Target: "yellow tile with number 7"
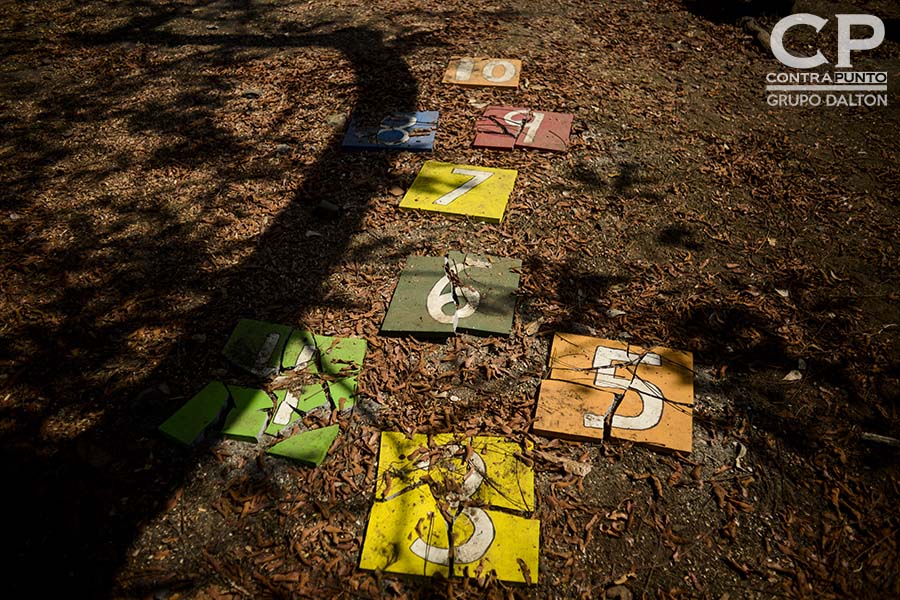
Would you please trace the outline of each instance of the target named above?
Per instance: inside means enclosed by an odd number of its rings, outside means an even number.
[[[497,223],[501,221],[514,186],[517,171],[513,170],[463,165],[433,161],[427,161],[422,167],[415,180],[400,203],[401,208],[416,209],[469,216],[479,220]]]

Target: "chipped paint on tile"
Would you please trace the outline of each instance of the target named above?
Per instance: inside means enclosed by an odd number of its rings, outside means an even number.
[[[525,112],[528,109],[504,106],[488,106],[480,118],[476,120],[475,126],[476,136],[473,143],[474,147],[503,150],[512,150],[521,131],[522,127],[521,119],[514,119],[515,115]]]
[[[540,521],[526,517],[535,511],[534,471],[515,457],[522,450],[518,445],[496,437],[468,437],[449,434],[434,435],[430,447],[428,436],[415,434],[410,440],[400,433],[384,432],[381,439],[375,501],[370,515],[360,563],[361,568],[427,576],[437,574],[476,577],[494,572],[500,580],[537,583]]]

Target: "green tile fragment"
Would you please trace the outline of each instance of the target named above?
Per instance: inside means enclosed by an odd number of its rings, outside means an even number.
[[[250,442],[258,442],[268,422],[268,411],[274,406],[271,398],[265,391],[256,389],[237,386],[227,386],[235,405],[226,418],[222,431],[223,436],[232,439]]]
[[[268,435],[276,436],[284,429],[301,419],[303,415],[321,406],[325,406],[329,404],[321,384],[311,384],[302,387],[298,394],[285,390],[279,390],[275,391],[278,404],[272,419],[265,431]]]
[[[169,418],[158,427],[161,432],[172,439],[186,445],[190,445],[200,440],[208,427],[217,421],[229,402],[229,391],[223,383],[218,381],[214,381],[209,383]]]
[[[341,410],[352,407],[355,403],[355,396],[357,388],[357,381],[363,364],[367,349],[367,343],[365,339],[359,338],[342,338],[323,336],[317,336],[317,342],[321,358],[321,374],[328,383],[329,393],[335,408]]]
[[[339,432],[339,426],[335,424],[330,426],[297,434],[269,448],[266,453],[290,459],[313,466],[319,466],[322,462]]]
[[[315,335],[308,331],[294,330],[285,346],[283,368],[306,368],[311,373],[321,375],[328,382],[329,393],[336,409],[353,407],[357,385],[357,381],[367,350],[367,341],[361,338],[345,338]],[[304,388],[302,395],[312,394]],[[317,402],[310,410],[322,404]]]
[[[451,252],[445,257],[410,257],[401,275],[382,327],[382,333],[436,335],[450,335],[456,331],[494,335],[507,335],[511,331],[515,306],[515,295],[519,282],[519,275],[515,270],[521,267],[521,260]],[[447,275],[448,271],[454,275],[455,282]]]
[[[315,336],[311,332],[295,329],[291,333],[286,343],[282,361],[282,368],[287,369],[300,369],[307,368],[313,373],[317,372],[316,366],[318,362],[317,351],[317,346]]]
[[[292,331],[292,327],[247,319],[241,319],[238,323],[227,342],[223,351],[224,355],[236,365],[260,377],[271,377],[279,373],[285,347]]]

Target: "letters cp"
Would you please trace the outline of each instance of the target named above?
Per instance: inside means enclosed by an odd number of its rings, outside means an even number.
[[[838,57],[837,68],[851,68],[850,55],[851,51],[874,49],[882,43],[885,33],[883,21],[876,16],[863,14],[836,14],[838,25]],[[776,24],[771,33],[771,47],[774,55],[781,63],[789,67],[800,69],[810,69],[829,62],[820,51],[809,57],[798,57],[786,51],[783,44],[783,36],[791,28],[797,25],[808,25],[819,31],[825,26],[828,20],[808,13],[787,16]],[[851,29],[853,25],[869,26],[872,30],[871,38],[851,38]]]

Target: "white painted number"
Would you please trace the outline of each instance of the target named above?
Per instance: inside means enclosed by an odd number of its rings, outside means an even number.
[[[482,75],[484,79],[492,83],[499,84],[512,80],[515,76],[517,71],[515,65],[506,60],[498,59],[493,59],[485,63],[482,69]],[[475,64],[474,60],[470,58],[462,58],[457,63],[454,79],[459,82],[465,82],[471,79]],[[495,75],[496,67],[501,67],[503,72],[499,75]]]
[[[629,364],[636,368],[641,364],[656,366],[661,365],[661,357],[653,352],[644,355],[633,353],[620,349],[600,346],[596,348],[592,366],[596,371],[594,383],[595,387],[616,388],[627,391],[632,390],[638,393],[643,403],[643,408],[640,414],[632,416],[613,415],[611,427],[623,429],[640,430],[650,429],[658,424],[661,419],[665,399],[662,392],[657,386],[638,377],[620,377],[615,374],[616,368],[612,362]],[[600,429],[604,428],[603,417],[588,413],[584,415],[584,426]]]
[[[456,289],[466,299],[466,305],[457,309],[451,288],[446,293],[442,292],[452,284],[446,274],[433,286],[426,299],[426,304],[429,315],[437,322],[445,324],[453,323],[455,327],[459,320],[469,317],[476,312],[480,301],[480,294],[474,288],[463,286]],[[453,303],[455,311],[453,315],[448,315],[443,312],[443,307]],[[455,274],[457,269],[453,268]]]
[[[268,366],[280,338],[279,333],[271,333],[266,336],[257,355],[254,367],[250,371],[260,377],[268,377],[278,372],[278,366],[274,367]]]
[[[443,195],[434,201],[434,204],[446,206],[455,200],[473,189],[493,176],[493,173],[471,169],[454,168],[451,173],[470,176],[471,178],[458,187]]]
[[[485,65],[482,71],[483,77],[487,80],[493,83],[503,83],[512,79],[516,73],[516,67],[508,61],[504,60],[490,60]],[[503,73],[499,76],[495,76],[494,73],[497,67],[503,67]]]
[[[455,81],[468,81],[471,77],[474,66],[474,61],[469,58],[463,58],[458,61],[455,76]]]
[[[380,128],[376,136],[380,144],[389,145],[397,145],[405,143],[409,141],[411,128],[417,124],[416,116],[412,116],[391,116],[386,118],[381,122]],[[400,132],[400,137],[390,132]],[[383,137],[383,133],[388,135]]]
[[[410,549],[414,554],[425,561],[446,566],[450,565],[451,551],[454,564],[466,564],[474,562],[484,556],[494,541],[495,535],[494,525],[487,512],[477,507],[466,507],[456,514],[448,524],[448,533],[451,527],[460,516],[465,515],[472,523],[473,531],[467,542],[447,548],[435,547],[419,537],[411,544]],[[449,507],[454,511],[458,509],[460,501],[469,499],[476,493],[482,484],[486,471],[485,461],[477,452],[473,452],[464,468],[468,469],[459,493],[448,494]],[[445,449],[449,457],[461,450],[460,446],[451,443]],[[428,469],[430,465],[429,461],[420,461],[416,466],[421,469]]]
[[[286,425],[290,423],[290,420],[293,415],[299,400],[292,392],[288,391],[285,398],[279,407],[273,419],[273,423],[277,425]]]
[[[533,144],[537,133],[543,121],[545,116],[543,112],[523,110],[517,110],[507,113],[504,117],[504,121],[509,125],[518,129],[524,126],[525,136],[523,144]],[[532,117],[526,122],[524,122],[530,112]],[[516,119],[517,115],[521,118]]]

